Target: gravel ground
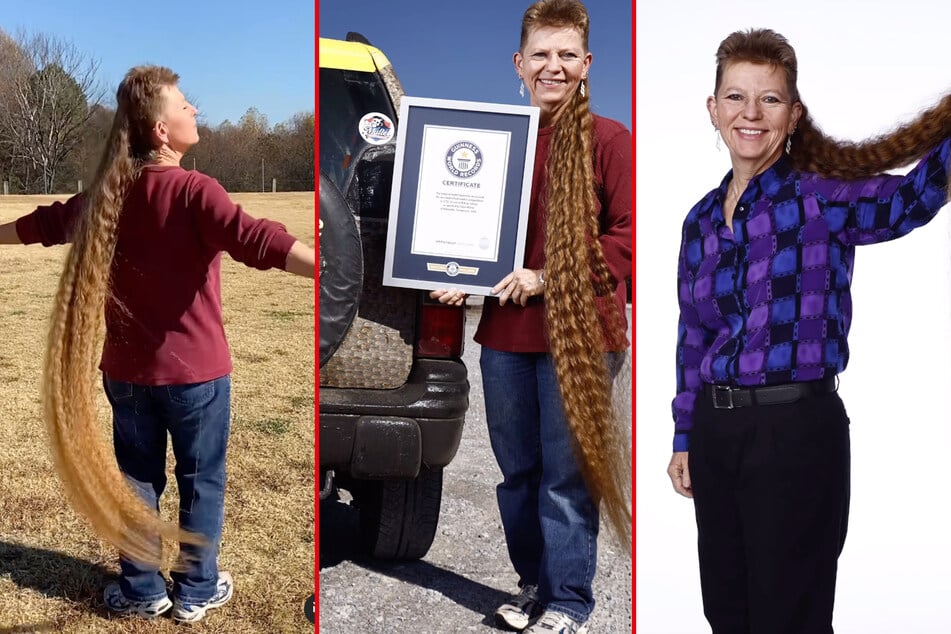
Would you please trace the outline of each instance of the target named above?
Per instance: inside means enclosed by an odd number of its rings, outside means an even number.
[[[349,506],[346,492],[341,492],[341,500],[322,502],[320,512],[320,575],[319,630],[322,634],[496,632],[491,616],[496,608],[516,587],[517,578],[509,563],[495,497],[495,487],[501,477],[490,447],[485,424],[478,359],[480,347],[471,340],[481,310],[478,305],[469,308],[465,359],[472,388],[465,429],[458,455],[445,471],[440,522],[432,548],[423,560],[402,564],[383,564],[361,560],[357,554],[357,512]],[[599,544],[598,570],[594,580],[596,607],[590,621],[590,634],[632,632],[632,570],[630,554],[603,536]]]

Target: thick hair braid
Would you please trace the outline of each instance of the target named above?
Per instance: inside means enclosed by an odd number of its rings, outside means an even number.
[[[893,131],[859,143],[841,142],[826,136],[814,122],[803,103],[803,113],[792,139],[791,162],[796,169],[842,179],[855,179],[871,176],[888,170],[902,167],[920,158],[951,134],[951,93],[943,97],[934,107],[922,113],[914,120],[897,128]]]
[[[598,237],[600,231],[595,202],[593,163],[593,116],[590,111],[590,97],[576,93],[559,113],[546,167],[548,180],[545,254],[548,279],[546,283],[546,314],[552,353],[565,414],[575,443],[575,450],[585,482],[594,499],[602,504],[608,525],[623,544],[629,545],[631,528],[629,445],[623,441],[618,419],[612,407],[611,382],[604,356],[605,343],[611,350],[625,339],[625,329],[613,297],[614,290]],[[596,296],[606,296],[610,316],[606,325],[600,322]]]
[[[54,461],[67,496],[74,509],[89,520],[95,532],[132,560],[157,564],[161,558],[161,544],[156,535],[187,542],[199,542],[199,537],[181,532],[175,524],[161,521],[154,509],[149,509],[122,477],[110,447],[102,440],[96,403],[96,365],[104,329],[104,313],[119,219],[126,195],[143,164],[142,123],[149,117],[133,116],[130,107],[155,111],[161,102],[160,88],[169,84],[171,70],[147,67],[131,71],[119,88],[118,106],[104,154],[77,224],[56,295],[49,334],[44,376],[43,403]],[[129,121],[140,124],[135,129]]]

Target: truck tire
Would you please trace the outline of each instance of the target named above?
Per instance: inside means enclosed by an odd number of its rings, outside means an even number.
[[[362,244],[356,220],[344,197],[330,178],[321,170],[319,190],[320,202],[319,216],[320,220],[319,239],[320,252],[319,273],[320,302],[319,306],[320,358],[319,363],[321,368],[331,358],[345,338],[358,311],[363,279],[363,261]]]
[[[356,500],[360,510],[360,527],[363,544],[369,555],[377,559],[396,560],[413,560],[423,558],[434,541],[440,511],[442,484],[442,468],[432,469],[422,466],[416,479],[403,480],[361,481]]]

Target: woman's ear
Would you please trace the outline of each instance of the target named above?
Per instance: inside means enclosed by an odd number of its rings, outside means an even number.
[[[158,121],[154,125],[151,132],[152,134],[152,138],[156,145],[163,145],[168,143],[168,127],[166,123],[162,121]]]
[[[803,111],[801,103],[797,101],[793,104],[790,115],[790,124],[788,128],[788,134],[793,134],[796,130]]]

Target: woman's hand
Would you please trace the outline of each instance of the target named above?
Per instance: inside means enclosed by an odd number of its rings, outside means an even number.
[[[693,494],[689,471],[688,460],[688,452],[674,452],[668,467],[667,471],[676,492],[688,498],[692,498]]]
[[[449,289],[438,289],[430,292],[430,297],[437,300],[441,303],[457,306],[463,305],[468,295],[465,293],[454,288]]]
[[[543,294],[544,288],[544,281],[543,270],[521,268],[514,271],[502,279],[492,290],[493,295],[498,295],[500,305],[504,305],[510,299],[515,303],[522,306],[526,305],[530,297]]]

